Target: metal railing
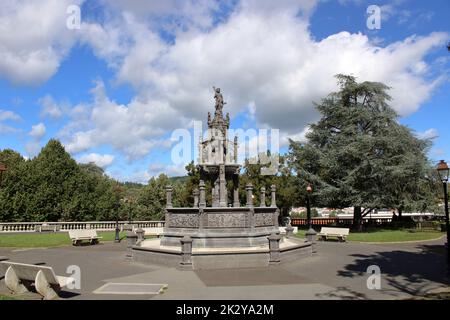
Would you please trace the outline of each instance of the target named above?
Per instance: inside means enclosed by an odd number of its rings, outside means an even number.
[[[13,232],[34,232],[40,230],[42,225],[51,226],[57,226],[59,231],[63,231],[83,229],[91,229],[108,231],[109,230],[115,230],[116,226],[116,221],[90,221],[86,222],[13,222],[9,223],[0,222],[0,233]],[[164,227],[165,221],[132,221],[131,224],[135,227],[139,228],[160,227]],[[124,226],[130,223],[127,221],[119,221],[119,227],[122,232]]]

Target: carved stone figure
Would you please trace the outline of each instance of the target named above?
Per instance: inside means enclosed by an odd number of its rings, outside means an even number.
[[[224,104],[226,104],[227,103],[223,101],[223,97],[220,91],[220,88],[217,88],[213,87],[213,88],[215,92],[214,96],[216,103],[215,101],[215,106],[216,114],[217,114],[221,115]]]

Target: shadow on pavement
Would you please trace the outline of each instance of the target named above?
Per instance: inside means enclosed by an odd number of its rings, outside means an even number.
[[[352,290],[346,287],[342,286],[338,287],[334,290],[324,293],[322,293],[316,294],[316,297],[323,299],[331,299],[352,300],[367,300],[368,298],[363,294]]]
[[[416,296],[420,296],[425,295],[432,285],[449,285],[449,280],[447,273],[447,264],[445,256],[445,249],[444,245],[424,245],[422,244],[415,247],[416,251],[403,251],[399,250],[379,252],[370,255],[358,254],[349,255],[356,258],[354,262],[345,266],[344,269],[337,272],[337,276],[355,278],[353,277],[370,276],[367,272],[367,268],[372,265],[378,266],[381,271],[381,278],[384,283],[390,285],[389,289],[383,288],[383,292],[396,296],[400,293]]]

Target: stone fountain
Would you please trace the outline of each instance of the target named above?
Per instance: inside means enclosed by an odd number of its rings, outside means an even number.
[[[132,259],[136,261],[180,267],[187,269],[254,267],[266,266],[311,255],[312,251],[311,243],[290,237],[280,237],[278,222],[279,210],[276,205],[276,187],[272,184],[270,192],[270,205],[266,206],[266,190],[262,187],[259,207],[253,204],[253,186],[249,184],[245,186],[246,194],[246,205],[242,206],[239,200],[239,172],[241,167],[238,162],[238,140],[236,136],[232,142],[228,138],[230,120],[228,112],[223,118],[223,107],[225,103],[219,88],[214,88],[216,101],[214,119],[208,112],[208,137],[199,143],[198,168],[200,172],[200,181],[198,189],[194,190],[194,202],[192,207],[176,208],[172,206],[172,186],[166,188],[167,201],[165,213],[165,227],[161,238],[140,241],[132,247]],[[211,182],[211,206],[207,206],[205,181]],[[232,181],[232,192],[227,190],[227,181]]]

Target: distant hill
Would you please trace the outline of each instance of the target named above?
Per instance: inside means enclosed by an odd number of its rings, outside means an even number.
[[[185,182],[187,181],[189,177],[187,176],[179,176],[175,177],[171,177],[170,178],[169,177],[170,181],[175,182]]]
[[[144,187],[145,185],[141,183],[129,182],[124,182],[123,185],[131,189],[139,189]]]

